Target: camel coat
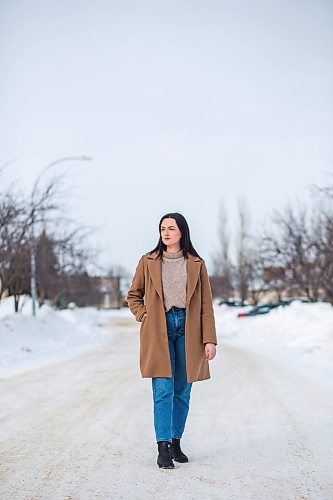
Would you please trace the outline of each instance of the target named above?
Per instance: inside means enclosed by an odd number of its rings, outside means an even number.
[[[166,320],[162,286],[161,267],[162,263],[158,256],[158,252],[148,253],[142,256],[138,264],[127,296],[127,300],[130,310],[135,316],[137,321],[142,321],[140,327],[140,370],[143,378],[158,377],[172,378]],[[187,378],[188,382],[192,382],[209,379],[210,375],[208,362],[205,355],[205,343],[217,343],[211,291],[207,270],[204,260],[197,258],[188,253],[187,266],[187,287],[186,308],[185,343]]]

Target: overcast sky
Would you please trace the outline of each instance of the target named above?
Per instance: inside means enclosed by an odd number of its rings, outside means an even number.
[[[61,157],[86,154],[94,158],[89,162],[59,165],[58,170],[71,169],[68,181],[73,193],[72,215],[85,224],[99,227],[93,242],[103,247],[101,264],[123,265],[132,273],[139,258],[158,243],[158,221],[165,212],[176,211],[183,213],[189,222],[193,244],[209,267],[216,247],[219,204],[223,201],[230,218],[230,226],[235,226],[238,199],[246,199],[253,227],[274,209],[280,209],[293,200],[309,201],[309,184],[325,184],[332,178],[333,86],[333,3],[329,0],[213,0],[141,1],[0,0],[0,134],[1,138],[0,165],[19,156],[5,171],[5,182],[17,179],[26,193],[30,190],[36,177],[45,165]]]

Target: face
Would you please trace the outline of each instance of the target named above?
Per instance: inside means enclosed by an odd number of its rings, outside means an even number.
[[[175,219],[171,218],[167,218],[162,221],[161,228],[161,237],[164,244],[168,246],[180,246],[181,233],[179,229],[175,220]]]

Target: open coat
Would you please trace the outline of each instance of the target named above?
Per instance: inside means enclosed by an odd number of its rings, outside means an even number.
[[[162,263],[158,256],[158,252],[143,254],[138,264],[127,297],[127,301],[130,309],[139,322],[145,314],[140,327],[140,368],[142,377],[162,377],[171,378],[172,374],[162,285]],[[210,379],[209,365],[205,355],[205,343],[217,343],[211,290],[205,261],[188,253],[187,266],[186,312],[185,335],[185,343],[187,378],[188,382]]]

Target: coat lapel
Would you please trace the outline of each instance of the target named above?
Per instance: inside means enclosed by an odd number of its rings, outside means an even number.
[[[189,257],[187,261],[187,305],[188,305],[196,287],[201,267],[200,260],[200,259],[189,254]]]
[[[148,256],[148,267],[151,278],[154,286],[158,294],[162,300],[163,301],[162,277],[161,274],[161,263],[160,259],[157,259],[157,252],[154,253]]]
[[[200,263],[200,259],[190,254],[187,260],[187,303],[188,305],[195,289],[198,279],[201,267]],[[148,267],[151,278],[154,286],[158,294],[163,302],[162,276],[161,275],[161,261],[157,257],[157,252],[156,252],[148,256]]]

